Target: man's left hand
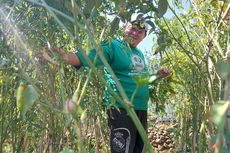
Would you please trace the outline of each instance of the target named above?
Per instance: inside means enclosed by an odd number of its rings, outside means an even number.
[[[160,78],[164,78],[170,75],[172,72],[170,69],[166,68],[161,68],[163,69],[158,70],[157,74]]]

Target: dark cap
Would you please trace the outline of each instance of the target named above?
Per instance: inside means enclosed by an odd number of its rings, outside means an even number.
[[[140,29],[142,29],[146,31],[148,31],[148,26],[146,22],[142,19],[137,19],[133,21],[132,20],[131,24],[136,26]]]

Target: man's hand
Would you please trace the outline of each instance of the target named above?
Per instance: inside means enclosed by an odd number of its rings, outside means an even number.
[[[61,58],[60,59],[64,60],[65,63],[68,64],[75,66],[81,66],[82,64],[82,63],[78,57],[78,56],[75,55],[75,53],[69,52],[65,52],[63,49],[59,48],[51,48],[45,47],[42,51],[36,54],[35,57],[40,61],[45,62],[49,62],[53,64],[58,65],[58,62],[52,58],[51,59],[52,55],[56,55]]]
[[[163,69],[158,70],[157,74],[160,78],[164,78],[170,75],[172,72],[170,69],[166,68],[161,68]]]
[[[65,56],[65,51],[59,48],[50,48],[47,46],[43,48],[40,52],[35,55],[35,58],[42,62],[48,62],[56,65],[60,64],[55,60],[53,59],[55,58],[51,58],[55,55],[56,55],[61,58],[63,59]]]

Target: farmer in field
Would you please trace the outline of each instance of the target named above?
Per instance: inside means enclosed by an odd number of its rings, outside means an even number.
[[[130,100],[134,91],[137,86],[132,77],[138,76],[142,76],[148,74],[148,71],[143,54],[138,48],[137,50],[137,45],[144,39],[147,33],[147,26],[142,18],[141,20],[136,20],[124,26],[124,31],[126,38],[127,36],[128,43],[114,38],[111,42],[105,42],[101,45],[104,56],[114,72],[121,84],[129,99]],[[124,108],[116,101],[114,103],[114,99],[106,90],[105,100],[107,105],[108,119],[109,125],[111,132],[110,142],[111,152],[114,153],[139,153],[144,152],[144,144],[134,124],[131,119],[127,114]],[[149,97],[149,92],[148,85],[146,84],[139,88],[134,97],[132,103],[135,111],[140,121],[145,129],[147,129],[147,105]],[[88,65],[81,52],[71,53],[67,53],[61,49],[54,49],[54,51],[58,52],[63,58],[65,62],[72,65],[76,67],[87,66]],[[105,76],[108,83],[119,96],[121,96],[118,90],[114,81],[105,68]],[[172,72],[168,69],[164,68],[158,71],[157,75],[163,78],[168,76]],[[96,54],[96,50],[95,49],[89,52],[88,57],[93,61]],[[103,65],[99,57],[97,59],[96,65]],[[118,106],[119,110],[116,109]],[[42,57],[40,54],[40,58]]]

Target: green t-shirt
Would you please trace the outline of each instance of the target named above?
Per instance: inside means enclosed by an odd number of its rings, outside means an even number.
[[[116,76],[120,82],[130,101],[132,96],[132,95],[137,86],[133,79],[133,77],[138,76],[146,76],[146,74],[148,74],[147,66],[145,62],[144,57],[142,53],[139,49],[135,48],[130,48],[124,43],[123,42],[116,39],[114,39],[110,42],[106,42],[102,44],[102,48],[104,55],[104,56],[110,65]],[[146,84],[142,86],[141,86],[137,92],[136,93],[133,101],[134,109],[137,110],[147,110],[147,105],[149,97],[149,92],[148,85]],[[107,82],[120,97],[120,94],[116,87],[116,85],[111,76],[107,71],[105,68],[105,75]],[[83,65],[84,66],[88,66],[86,61],[80,51],[79,51],[75,53],[80,59]],[[96,54],[96,50],[94,49],[89,52],[88,57],[89,57],[91,61],[93,61]],[[111,97],[107,90],[106,89],[106,94],[105,98],[107,105],[111,105]],[[96,66],[101,65],[103,65],[102,60],[101,62],[100,57],[98,57],[96,62]],[[120,108],[121,108],[121,105],[117,102],[114,104]]]

